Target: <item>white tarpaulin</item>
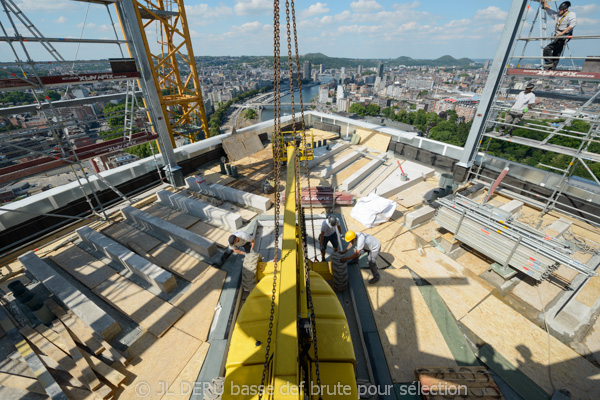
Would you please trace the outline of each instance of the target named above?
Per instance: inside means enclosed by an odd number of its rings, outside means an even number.
[[[350,215],[356,220],[363,224],[366,228],[370,228],[379,225],[384,222],[388,221],[396,209],[397,203],[379,196],[373,193],[372,192],[369,196],[358,199]]]

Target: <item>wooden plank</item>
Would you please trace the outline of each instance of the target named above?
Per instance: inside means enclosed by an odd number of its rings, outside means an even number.
[[[137,285],[128,279],[117,275],[115,275],[93,289],[93,292],[120,310],[130,318],[158,337],[162,336],[181,316],[183,312]]]
[[[371,130],[361,129],[357,129],[356,132],[361,138],[359,144],[378,151],[385,152],[388,150],[391,139],[391,135],[382,134]]]
[[[89,390],[77,387],[60,386],[69,399],[70,400],[80,400],[97,399],[96,395]]]
[[[137,243],[144,251],[148,251],[162,243],[160,240],[144,232],[133,227],[125,222],[120,222],[110,226],[100,232],[110,237],[124,245],[126,245],[130,242]]]
[[[6,372],[0,372],[0,386],[4,386],[16,389],[24,390],[46,396],[47,394],[43,387],[36,378],[27,377],[20,375],[11,374]]]
[[[68,350],[62,341],[59,335],[53,330],[49,328],[42,324],[41,324],[33,328],[43,336],[49,341],[62,350],[66,354],[68,354]]]
[[[156,217],[185,229],[187,229],[192,225],[201,220],[200,218],[187,214],[183,213],[172,208],[161,204],[155,203],[141,210]]]
[[[52,359],[82,385],[87,384],[83,374],[69,354],[62,351],[56,345],[40,334],[28,326],[24,326],[20,331],[27,339],[30,342],[45,354]]]
[[[32,349],[27,342],[17,330],[12,322],[2,308],[0,308],[0,325],[4,330],[13,343],[15,347],[24,359],[48,395],[53,400],[68,400],[66,396],[62,391],[60,387],[46,368],[40,359]]]
[[[456,367],[456,362],[408,269],[388,269],[380,271],[381,281],[376,285],[365,285],[370,301],[392,378],[394,383],[409,382],[414,380],[416,368],[428,365]],[[364,279],[369,280],[370,274],[369,270],[361,270]]]
[[[209,266],[208,264],[196,258],[186,254],[175,248],[166,244],[162,244],[153,249],[147,254],[152,262],[164,268],[190,282],[194,282],[203,275],[203,274]]]
[[[548,376],[548,364],[550,363],[552,371],[552,378],[555,387],[570,390],[572,398],[596,398],[600,390],[600,369],[582,357],[570,348],[552,336],[548,337],[547,332],[530,321],[506,304],[491,295],[465,316],[461,322],[482,340],[488,344],[540,386],[550,395],[554,392]],[[548,340],[550,340],[550,362],[548,351]]]
[[[204,342],[196,351],[171,385],[172,391],[164,395],[161,400],[188,400],[193,389],[205,359],[210,346],[208,342]]]
[[[117,272],[116,271],[95,258],[85,251],[74,245],[68,247],[62,248],[50,254],[50,258],[57,264],[72,275],[76,279],[88,287],[93,288]]]
[[[129,367],[131,374],[137,378],[125,387],[119,398],[124,399],[135,399],[140,397],[136,394],[136,387],[139,382],[144,382],[148,384],[148,394],[143,400],[160,400],[164,393],[165,385],[173,388],[172,384],[195,354],[203,342],[177,329],[170,329],[162,338],[157,340],[150,337],[144,343],[140,343],[140,347],[143,352],[141,356],[143,361]],[[169,366],[164,368],[157,368],[157,366]]]
[[[18,261],[13,261],[15,262],[10,263],[7,265],[1,267],[0,270],[0,283],[5,281],[17,275],[21,274],[24,270],[24,268],[22,264]]]
[[[84,382],[93,392],[102,385],[86,361],[78,347],[76,345],[66,328],[61,322],[56,321],[52,324],[59,332],[60,335],[63,342],[68,349],[71,356],[75,362],[79,370],[83,376]]]
[[[209,267],[206,271],[202,278],[193,283],[189,289],[176,301],[174,305],[185,313],[180,320],[175,323],[174,327],[200,340],[204,341],[208,340],[208,334],[221,293],[227,273],[216,268]]]
[[[126,376],[97,358],[89,354],[84,350],[80,349],[83,356],[94,371],[108,381],[111,385],[115,387],[119,387],[127,378]]]
[[[95,355],[100,354],[105,350],[105,347],[94,337],[93,330],[84,323],[78,317],[73,314],[69,314],[66,312],[51,299],[46,301],[46,303],[50,309],[68,328],[74,335],[76,341],[91,349]]]

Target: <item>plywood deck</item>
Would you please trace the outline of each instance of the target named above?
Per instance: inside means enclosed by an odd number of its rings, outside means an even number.
[[[138,342],[135,351],[139,354],[137,359],[128,370],[135,376],[135,380],[128,382],[122,393],[117,398],[125,400],[141,398],[136,391],[140,383],[147,384],[148,394],[143,399],[160,400],[164,395],[165,385],[169,385],[175,393],[175,389],[172,385],[195,355],[203,342],[177,329],[170,329],[163,337],[158,339],[152,335],[147,335]],[[176,393],[180,393],[178,387]]]
[[[50,254],[50,258],[79,281],[91,289],[95,287],[117,273],[114,269],[106,265],[75,245],[62,248]]]
[[[225,272],[215,268],[209,267],[203,275],[179,298],[173,303],[177,308],[184,311],[184,315],[175,323],[174,327],[198,339],[203,341],[207,340],[210,327],[212,323],[212,316],[218,303],[226,276]]]
[[[160,244],[160,240],[124,222],[118,222],[101,231],[101,233],[109,236],[115,240],[126,246],[131,242],[136,243],[143,251],[148,251]]]
[[[549,394],[553,393],[548,374],[548,365],[551,364],[553,384],[558,388],[564,388],[570,391],[572,398],[591,399],[596,398],[600,390],[600,369],[589,362],[554,337],[550,337],[550,362],[548,358],[548,336],[545,330],[534,324],[509,306],[491,295],[464,317],[461,322],[535,382]]]
[[[111,277],[93,289],[93,292],[117,308],[155,336],[160,337],[183,315],[182,311],[174,307],[170,304],[155,296],[126,278],[116,275]]]
[[[148,259],[155,264],[173,273],[190,282],[195,282],[205,271],[209,267],[207,263],[196,258],[186,254],[175,248],[166,244],[162,244],[151,250],[146,255],[140,254],[144,257]]]
[[[142,209],[143,211],[163,220],[186,229],[200,220],[200,218],[178,211],[170,207],[166,206],[156,203]]]
[[[372,160],[366,157],[362,157],[350,165],[339,172],[334,176],[337,181],[338,186],[348,178],[370,162]]]
[[[389,135],[378,133],[374,131],[363,129],[357,129],[355,133],[361,137],[360,143],[359,144],[378,151],[385,152],[388,150],[391,139],[391,136]]]
[[[397,195],[395,197],[399,204],[407,208],[411,208],[424,202],[423,197],[427,192],[439,186],[437,185],[434,178],[430,178],[425,181],[420,182],[408,189],[401,192]]]
[[[424,366],[457,366],[453,356],[444,339],[430,311],[412,277],[408,269],[388,269],[380,271],[381,279],[377,285],[365,285],[368,293],[371,305],[391,374],[394,383],[409,382],[415,380],[415,369]],[[362,270],[363,279],[370,280],[370,271]]]
[[[484,281],[471,271],[437,250],[430,247],[424,249],[426,256],[422,258],[416,250],[414,239],[411,233],[403,233],[403,234],[383,244],[381,255],[394,265],[406,265],[427,281],[434,285],[456,319],[460,319],[466,314],[493,290],[493,286]]]

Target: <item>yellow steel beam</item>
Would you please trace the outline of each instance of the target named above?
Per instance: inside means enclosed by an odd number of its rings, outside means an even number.
[[[286,187],[286,193],[284,209],[281,262],[280,288],[279,295],[279,307],[277,311],[277,326],[274,334],[277,339],[274,351],[274,367],[273,371],[275,395],[274,399],[292,398],[292,396],[284,396],[282,388],[286,385],[298,385],[300,377],[299,368],[298,335],[297,322],[298,308],[297,289],[298,247],[296,221],[295,149],[289,145],[287,152],[288,156]],[[300,399],[300,395],[295,397]]]

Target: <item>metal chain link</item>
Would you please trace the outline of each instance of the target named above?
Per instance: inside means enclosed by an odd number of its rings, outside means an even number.
[[[296,179],[296,200],[298,215],[298,221],[300,228],[300,238],[303,248],[303,260],[305,272],[307,300],[310,310],[310,316],[315,356],[314,358],[315,362],[317,383],[317,387],[321,388],[320,365],[318,354],[318,349],[316,325],[316,320],[312,298],[309,272],[308,257],[308,253],[305,216],[302,204],[300,173],[299,161],[300,157],[298,146],[295,140],[296,131],[295,124],[294,102],[293,89],[293,74],[290,23],[290,2],[286,0],[286,15],[288,42],[288,60],[290,80],[292,127],[296,149],[296,155],[295,159],[296,165],[295,171]],[[296,68],[299,90],[301,114],[303,118],[303,109],[301,86],[301,82],[299,74],[299,62],[297,38],[295,19],[294,0],[291,0],[291,10],[294,21],[294,32]],[[302,118],[302,141],[304,149],[306,149],[306,140],[304,120]],[[313,225],[313,246],[314,244],[314,221],[310,220]],[[318,399],[322,399],[321,392]],[[307,165],[307,178],[308,176],[308,162]],[[310,196],[310,183],[309,185],[309,198]],[[316,255],[316,246],[315,248],[315,257]]]
[[[302,85],[299,73],[300,69],[299,52],[296,24],[294,0],[291,0],[293,29],[295,50],[297,77],[300,104],[302,135],[302,144],[304,149],[307,150],[306,128],[304,115],[303,100]],[[316,238],[314,224],[314,220],[312,196],[310,191],[312,187],[311,185],[308,160],[305,160],[305,172],[307,187],[309,194],[309,204],[312,233],[314,256],[315,262],[317,259],[317,253]],[[313,149],[313,156],[314,154],[314,146]]]
[[[274,0],[274,105],[274,127],[272,139],[274,169],[275,191],[274,200],[275,216],[274,260],[273,283],[271,297],[269,324],[268,335],[260,387],[261,389],[265,387],[266,374],[269,363],[274,317],[277,283],[277,277],[279,249],[279,221],[281,198],[280,194],[281,162],[281,154],[282,140],[280,128],[280,57],[279,10],[279,0]],[[264,391],[260,389],[258,398],[261,399]]]

